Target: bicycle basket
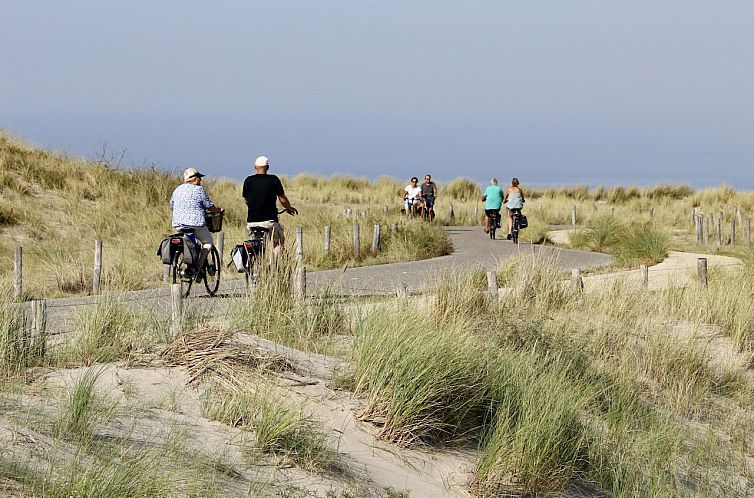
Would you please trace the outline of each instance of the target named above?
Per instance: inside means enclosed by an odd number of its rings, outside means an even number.
[[[212,213],[207,212],[205,215],[205,223],[207,227],[210,232],[214,233],[222,231],[222,226],[223,222],[224,212],[220,211],[222,212]]]

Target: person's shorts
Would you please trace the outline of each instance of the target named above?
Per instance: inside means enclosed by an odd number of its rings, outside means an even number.
[[[178,227],[173,227],[177,230],[192,230],[196,238],[205,246],[213,246],[213,240],[210,230],[205,226],[180,226]]]
[[[500,209],[485,209],[485,215],[489,217],[491,213],[492,214],[493,213],[499,216],[500,212]]]
[[[249,229],[253,227],[261,227],[266,228],[269,232],[271,239],[273,247],[284,244],[285,239],[283,226],[279,222],[269,221],[265,221],[263,222],[247,222],[246,229],[247,227],[247,234],[250,235]]]
[[[420,199],[406,199],[404,205],[405,210],[406,208],[406,212],[410,211],[413,204],[417,204],[418,206],[419,200]]]
[[[425,197],[424,196],[425,204],[427,209],[431,209],[433,208],[435,199],[432,197],[427,197],[429,196]]]

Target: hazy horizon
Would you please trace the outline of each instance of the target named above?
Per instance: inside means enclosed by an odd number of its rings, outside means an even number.
[[[722,3],[674,0],[643,4],[578,0],[566,3],[481,1],[465,5],[445,0],[428,3],[334,1],[318,4],[282,0],[274,3],[227,1],[208,7],[197,2],[182,2],[180,11],[169,4],[139,1],[115,5],[85,0],[71,4],[42,1],[7,5],[0,21],[0,39],[6,54],[0,86],[0,128],[47,148],[92,157],[105,143],[112,154],[128,149],[127,165],[157,164],[168,171],[193,165],[215,176],[243,179],[257,155],[269,155],[274,173],[408,178],[429,172],[440,181],[465,176],[484,184],[494,175],[504,182],[517,175],[525,184],[643,185],[672,182],[698,187],[723,184],[754,189],[754,106],[753,3],[738,0]]]

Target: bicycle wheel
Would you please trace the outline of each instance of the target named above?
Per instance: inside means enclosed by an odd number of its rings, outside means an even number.
[[[495,240],[496,236],[496,219],[494,218],[490,218],[489,221],[489,235],[491,240]]]
[[[187,267],[187,266],[183,261],[183,254],[182,251],[176,253],[173,258],[172,269],[172,283],[182,283],[185,290],[182,297],[188,297],[193,283],[193,279],[186,277],[184,273]]]
[[[205,287],[210,296],[214,296],[219,287],[221,270],[220,265],[220,258],[217,249],[213,246],[207,256],[204,266],[204,274],[203,279]]]
[[[514,214],[512,222],[512,240],[514,244],[518,244],[519,229],[518,220],[518,214]]]

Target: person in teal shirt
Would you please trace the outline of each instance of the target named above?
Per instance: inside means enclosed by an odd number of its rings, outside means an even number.
[[[497,216],[498,227],[499,227],[500,211],[503,200],[503,190],[499,187],[497,178],[492,178],[489,186],[485,190],[484,196],[481,198],[485,203],[484,232],[489,234],[489,215],[494,212]]]

